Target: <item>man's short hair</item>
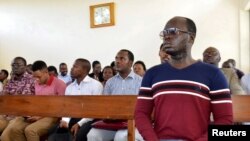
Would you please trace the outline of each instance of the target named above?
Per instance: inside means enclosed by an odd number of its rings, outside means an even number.
[[[5,74],[6,78],[10,75],[9,74],[7,70],[3,69],[0,71],[3,72]]]
[[[58,75],[58,74],[57,70],[55,66],[49,66],[48,69],[49,72],[52,71],[56,72],[54,73]]]
[[[116,66],[115,65],[115,61],[112,61],[110,65],[112,67]]]
[[[88,74],[90,72],[91,66],[90,62],[86,59],[82,58],[79,58],[75,60],[78,61],[82,63],[82,68],[86,68]]]
[[[189,32],[196,34],[196,26],[193,20],[189,19],[190,18],[185,18],[187,21],[187,28]]]
[[[66,63],[62,62],[61,64],[60,62],[59,68],[64,65],[66,65]]]
[[[98,64],[100,64],[100,62],[96,60],[94,62],[93,60],[92,67],[93,68]]]
[[[38,70],[47,69],[47,66],[45,62],[40,60],[36,61],[35,61],[32,66],[32,70],[33,72]]]
[[[124,51],[128,53],[128,57],[130,61],[134,62],[134,56],[132,52],[126,49],[123,49],[119,51]]]
[[[15,57],[14,60],[15,60],[19,59],[22,60],[25,66],[27,65],[27,61],[22,57],[18,56],[19,57]]]

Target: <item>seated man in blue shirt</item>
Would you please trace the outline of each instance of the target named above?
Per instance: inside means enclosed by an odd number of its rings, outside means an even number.
[[[115,62],[116,68],[118,73],[107,81],[106,84],[104,88],[104,95],[131,95],[138,94],[142,79],[143,78],[133,72],[131,68],[133,64],[134,58],[134,56],[132,52],[128,50],[122,49],[117,54],[115,58]],[[112,130],[108,129],[103,129],[95,128],[95,124],[93,127],[87,135],[88,141],[108,141],[112,140],[117,141],[127,141],[127,130],[125,129],[121,129],[117,131]],[[137,130],[136,131],[136,140],[143,140]]]

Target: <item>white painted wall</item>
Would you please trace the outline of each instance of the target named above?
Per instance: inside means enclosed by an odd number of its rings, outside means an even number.
[[[10,64],[12,59],[17,56],[22,56],[26,58],[29,64],[39,59],[46,61],[48,65],[55,65],[57,68],[60,62],[66,62],[71,67],[75,59],[79,57],[85,58],[91,61],[100,60],[103,66],[108,65],[113,61],[116,54],[119,50],[124,48],[132,51],[135,56],[135,60],[143,60],[146,64],[148,68],[159,63],[158,51],[161,41],[158,35],[163,28],[167,20],[175,16],[185,16],[189,17],[195,21],[198,29],[196,41],[193,48],[193,54],[194,58],[198,59],[202,58],[202,53],[205,48],[209,46],[213,46],[218,48],[222,55],[222,62],[232,57],[238,62],[237,66],[246,72],[249,71],[249,20],[248,11],[243,11],[242,4],[240,0],[142,0],[48,0],[0,0],[0,69],[5,68],[10,69]],[[115,2],[116,26],[98,28],[90,28],[89,13],[89,6],[108,2]],[[243,35],[240,31],[246,31]],[[244,59],[241,58],[244,54]]]

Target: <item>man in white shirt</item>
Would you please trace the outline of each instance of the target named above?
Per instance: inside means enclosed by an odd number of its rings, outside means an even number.
[[[102,84],[98,81],[88,76],[91,66],[89,61],[85,59],[79,58],[74,63],[72,68],[71,69],[71,76],[76,80],[70,84],[66,89],[65,95],[81,95],[85,94],[94,95],[99,95],[103,92],[103,88]],[[61,121],[60,122],[59,127],[67,129],[68,128],[76,139],[76,141],[87,141],[87,140],[86,136],[91,127],[91,125],[93,121],[93,119],[89,118],[76,119],[68,117],[63,117]],[[49,137],[49,141],[53,141],[55,137],[52,135],[56,135],[54,134],[53,134]],[[70,120],[74,120],[75,123],[72,124],[72,127],[69,126]]]

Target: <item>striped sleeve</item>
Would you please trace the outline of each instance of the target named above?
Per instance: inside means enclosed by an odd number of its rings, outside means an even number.
[[[151,114],[153,110],[154,107],[153,100],[152,83],[151,85],[152,80],[150,74],[152,74],[147,72],[143,78],[141,86],[139,91],[139,95],[137,101],[135,111],[135,122],[136,126],[141,134],[143,136],[144,140],[155,141],[159,140],[158,139],[156,134],[152,126],[151,118]]]
[[[217,124],[232,124],[233,122],[233,121],[232,103],[230,91],[228,87],[228,84],[225,77],[220,70],[219,70],[213,79],[212,84],[210,90],[210,95],[212,108],[212,112],[214,117],[214,123]]]
[[[153,96],[152,91],[152,81],[150,73],[146,72],[145,76],[143,78],[139,92],[138,100],[139,99],[152,100]]]

